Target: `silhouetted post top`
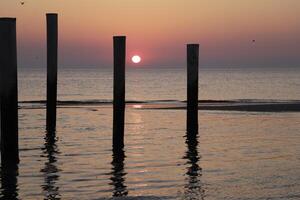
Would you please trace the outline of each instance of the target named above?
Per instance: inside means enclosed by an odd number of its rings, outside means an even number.
[[[199,44],[193,43],[191,43],[189,44],[186,45],[189,46],[196,48],[199,47]]]
[[[113,36],[114,39],[126,39],[126,36]]]
[[[56,13],[46,13],[46,17],[49,18],[47,17],[54,18],[58,18],[58,14]]]
[[[3,21],[16,21],[16,18],[2,17],[0,17],[0,20]]]
[[[55,13],[47,13],[46,16],[57,16],[59,14]]]
[[[112,37],[116,38],[119,37],[126,38],[126,36],[122,35],[117,35]]]

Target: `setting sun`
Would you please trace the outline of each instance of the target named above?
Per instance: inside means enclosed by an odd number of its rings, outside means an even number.
[[[135,63],[139,63],[141,61],[141,57],[137,55],[134,55],[132,58],[132,62]]]

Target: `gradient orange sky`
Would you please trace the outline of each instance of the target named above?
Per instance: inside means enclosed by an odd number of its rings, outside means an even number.
[[[112,66],[112,35],[127,35],[127,54],[129,65],[134,65],[129,62],[132,55],[137,54],[141,56],[143,60],[138,66],[185,66],[186,43],[200,43],[200,62],[202,66],[300,66],[300,0],[24,0],[26,4],[22,5],[16,0],[0,0],[0,17],[17,17],[18,50],[19,66],[44,66],[46,62],[46,45],[45,38],[46,32],[45,13],[50,12],[57,12],[59,16],[59,62],[61,66]],[[251,43],[254,38],[256,43]]]

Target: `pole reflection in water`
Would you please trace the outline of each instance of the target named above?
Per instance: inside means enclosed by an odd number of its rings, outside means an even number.
[[[52,199],[50,200],[56,199],[60,199],[59,188],[56,184],[59,179],[59,174],[60,170],[57,167],[57,154],[59,154],[59,152],[56,143],[57,139],[56,136],[55,131],[47,131],[46,134],[44,147],[42,148],[43,152],[43,153],[42,157],[46,157],[47,159],[44,165],[44,168],[40,170],[44,175],[44,183],[45,184],[41,185],[45,196],[45,199]]]
[[[18,182],[17,178],[18,176],[18,164],[8,164],[10,165],[1,164],[1,190],[0,199],[7,200],[13,200],[18,199]]]
[[[111,163],[112,164],[111,181],[113,181],[109,184],[114,186],[114,188],[112,196],[115,197],[127,196],[128,194],[127,186],[125,184],[125,177],[127,173],[125,172],[124,167],[125,153],[123,149],[118,149],[114,148],[112,157],[113,159]]]
[[[200,179],[202,175],[202,169],[198,164],[200,157],[198,154],[198,148],[197,150],[198,144],[198,131],[193,133],[187,132],[186,136],[186,140],[187,150],[184,157],[182,157],[188,161],[186,162],[187,168],[187,173],[186,171],[187,178],[187,182],[185,186],[185,199],[204,199],[205,192],[203,188],[202,189],[202,184]]]

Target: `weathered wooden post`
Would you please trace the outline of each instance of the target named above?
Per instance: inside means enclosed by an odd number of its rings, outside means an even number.
[[[17,61],[16,38],[16,18],[0,18],[0,106],[1,110],[0,114],[1,120],[0,119],[1,133],[1,165],[14,164],[19,162],[18,135],[18,105],[17,72]]]
[[[199,44],[187,44],[187,130],[188,134],[197,134],[198,132],[198,81],[199,49]]]
[[[50,131],[51,131],[55,130],[56,126],[56,116],[57,94],[57,62],[58,40],[58,25],[57,14],[53,13],[48,13],[47,15],[46,13],[47,23],[47,100],[46,104],[47,108],[46,115],[46,129]]]
[[[121,149],[124,147],[124,129],[125,107],[125,66],[126,44],[126,36],[114,36],[113,39],[113,43],[114,65],[114,71],[113,94],[113,148],[114,150]]]

